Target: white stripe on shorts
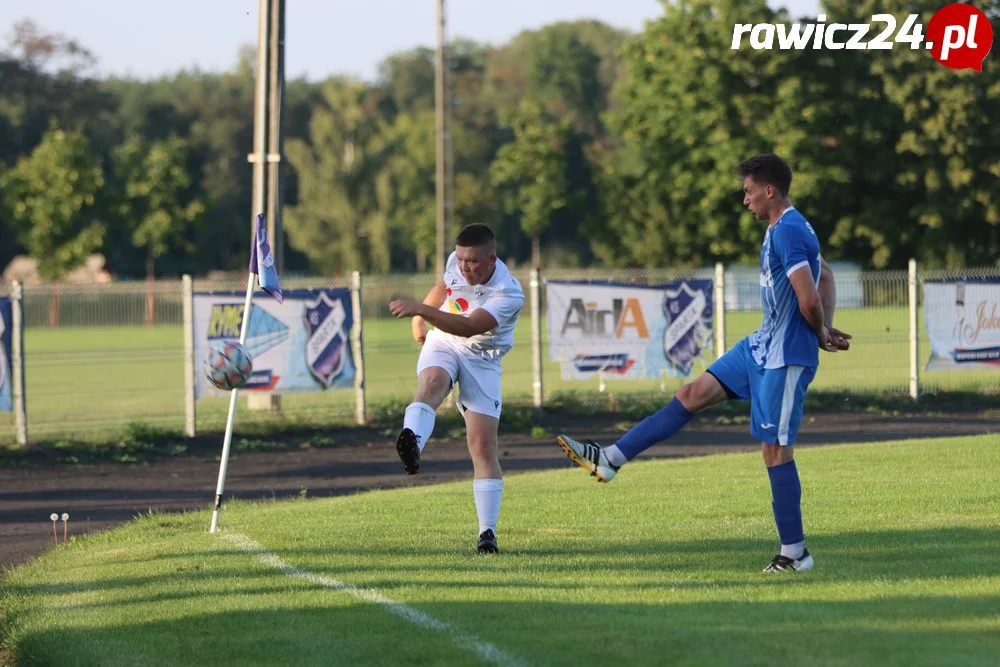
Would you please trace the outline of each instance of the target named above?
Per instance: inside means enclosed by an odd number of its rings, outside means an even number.
[[[787,445],[790,422],[795,402],[795,398],[800,377],[804,369],[802,365],[791,365],[787,367],[778,428],[777,441],[779,445]]]

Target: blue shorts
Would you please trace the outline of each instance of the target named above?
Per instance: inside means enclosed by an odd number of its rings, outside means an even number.
[[[743,338],[740,342],[712,364],[708,369],[732,394],[741,399],[751,401],[751,434],[763,442],[785,446],[794,444],[802,418],[807,387],[815,376],[816,368],[795,365],[772,369],[760,369],[751,356],[748,338]]]

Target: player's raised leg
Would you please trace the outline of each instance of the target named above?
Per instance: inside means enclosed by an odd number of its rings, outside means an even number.
[[[476,549],[481,553],[498,553],[496,533],[503,491],[503,478],[498,453],[498,418],[476,412],[468,409],[464,411],[467,431],[468,446],[474,469],[473,491],[479,524],[479,534]]]
[[[612,445],[603,448],[592,440],[578,441],[564,434],[558,436],[557,441],[571,459],[586,470],[600,482],[610,482],[622,466],[653,445],[667,439],[683,428],[691,419],[696,412],[721,403],[730,398],[749,398],[746,357],[746,339],[720,358],[693,382],[682,386],[668,405],[639,423]]]
[[[407,407],[404,413],[403,428],[396,439],[396,449],[407,475],[419,473],[420,456],[433,431],[437,408],[451,390],[453,382],[450,374],[443,366],[428,365],[420,370],[418,377],[418,385],[413,401]]]

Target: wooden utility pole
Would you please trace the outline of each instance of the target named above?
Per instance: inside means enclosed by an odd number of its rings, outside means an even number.
[[[279,276],[284,272],[284,244],[282,219],[283,185],[281,170],[283,155],[283,117],[285,0],[259,0],[258,50],[255,77],[254,142],[253,152],[247,157],[253,168],[251,214],[249,222],[249,248],[253,248],[256,216],[261,213],[265,215],[267,235]],[[247,402],[249,408],[280,411],[281,394],[249,392]]]
[[[445,0],[437,0],[437,44],[435,64],[436,136],[436,234],[435,269],[437,275],[443,274],[447,255],[447,240],[451,230],[452,206],[452,166],[450,124],[450,97],[449,92],[446,41],[446,23]]]
[[[284,239],[282,219],[284,188],[284,181],[282,177],[283,145],[284,80],[285,0],[270,0],[270,20],[268,41],[269,55],[268,80],[267,207],[266,217],[268,239],[275,259],[275,267],[281,276],[284,269]]]
[[[265,213],[268,238],[279,274],[283,272],[284,251],[282,218],[283,182],[281,175],[281,163],[283,156],[283,140],[282,119],[283,113],[285,0],[259,0],[258,54],[255,74],[256,78],[253,152],[247,157],[253,166],[252,193],[252,207],[249,225],[252,234],[257,213]]]

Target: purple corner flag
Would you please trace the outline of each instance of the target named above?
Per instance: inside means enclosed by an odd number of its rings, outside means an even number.
[[[280,304],[283,300],[278,274],[275,268],[273,255],[266,236],[266,228],[263,214],[258,214],[256,221],[256,227],[255,242],[251,252],[249,271],[257,275],[259,286],[273,296]]]

